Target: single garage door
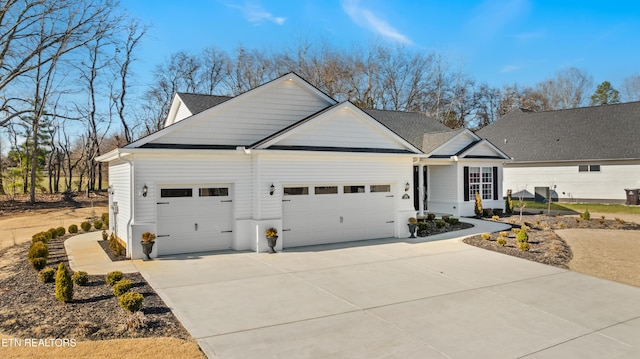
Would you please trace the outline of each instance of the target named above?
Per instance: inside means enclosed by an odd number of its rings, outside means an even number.
[[[215,186],[174,186],[160,189],[160,197],[157,203],[157,238],[158,255],[163,255],[227,249],[231,248],[233,233],[233,207],[231,185],[217,185]]]
[[[319,186],[315,185],[287,186],[283,188],[284,193],[283,202],[283,229],[282,238],[284,247],[291,247],[371,239],[394,237],[394,201],[390,184],[364,184],[362,185],[335,185]]]

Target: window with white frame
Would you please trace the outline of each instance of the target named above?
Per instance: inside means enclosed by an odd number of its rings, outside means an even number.
[[[480,193],[482,200],[489,200],[493,199],[493,191],[494,187],[493,182],[493,171],[492,167],[469,167],[469,198],[474,198],[476,193]]]

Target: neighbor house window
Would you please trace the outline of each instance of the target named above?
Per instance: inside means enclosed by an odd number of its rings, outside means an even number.
[[[284,195],[308,195],[308,187],[284,187],[283,190]]]
[[[496,180],[497,176],[497,167],[465,167],[465,194],[464,198],[466,202],[474,198],[477,192],[483,200],[495,200],[497,193],[497,184]]]
[[[600,165],[579,165],[579,169],[578,167],[579,172],[600,172]]]
[[[221,187],[223,188],[200,188],[199,191],[199,196],[201,197],[216,196],[228,196],[229,194],[229,189],[225,187]]]

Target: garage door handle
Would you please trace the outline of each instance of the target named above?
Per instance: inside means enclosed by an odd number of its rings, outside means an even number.
[[[157,204],[170,204],[170,202],[157,202]]]
[[[386,221],[386,223],[392,223],[396,222],[392,220],[390,221]]]
[[[394,195],[388,195],[385,197],[390,198],[394,197]]]
[[[222,203],[227,202],[232,202],[232,200],[221,200],[221,202],[224,202]]]
[[[284,229],[281,231],[286,232],[291,231],[291,229]]]
[[[198,225],[199,224],[195,223],[195,231],[199,230],[198,229]]]
[[[157,235],[156,237],[158,238],[163,237],[168,237],[171,235]]]
[[[221,233],[231,233],[234,231],[230,230],[225,230],[227,231],[221,231]]]

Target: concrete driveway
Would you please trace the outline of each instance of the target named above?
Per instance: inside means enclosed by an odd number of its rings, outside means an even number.
[[[390,239],[347,244],[309,247],[274,254],[262,253],[207,253],[166,257],[147,262],[135,261],[136,266],[194,337],[210,358],[518,358],[640,358],[640,289],[468,246],[455,239],[416,243]]]

